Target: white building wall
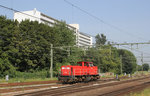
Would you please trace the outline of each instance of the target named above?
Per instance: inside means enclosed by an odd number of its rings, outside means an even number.
[[[28,20],[27,19],[31,21],[38,21],[40,23],[48,24],[49,26],[53,26],[53,25],[57,20],[44,14],[40,12],[35,9],[34,10],[28,11],[23,11],[22,13],[18,12],[15,12],[14,15],[14,20],[18,20],[18,22],[20,22],[24,20]],[[69,28],[75,31],[75,33],[74,33],[76,36],[76,45],[79,46],[91,46],[92,44],[92,37],[83,33],[79,32],[79,24],[69,24],[68,27]]]
[[[79,29],[79,24],[68,24],[73,27],[75,27],[78,31]]]
[[[92,37],[81,32],[79,32],[79,24],[70,24],[68,25],[72,26],[76,28],[76,45],[81,46],[91,46],[92,44]]]
[[[15,12],[14,15],[14,20],[18,20],[18,22],[20,22],[24,20],[28,20],[27,19],[31,21],[39,21],[37,22],[41,23],[40,20],[40,15],[41,13],[35,9],[32,11],[25,11],[21,13],[19,12]]]
[[[83,33],[80,32],[79,35],[79,41],[80,45],[84,44],[86,46],[91,46],[92,44],[92,37]]]
[[[55,21],[42,15],[40,15],[40,18],[46,21],[48,21],[52,23],[55,23]]]

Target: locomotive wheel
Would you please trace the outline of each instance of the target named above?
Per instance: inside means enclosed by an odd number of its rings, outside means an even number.
[[[90,81],[91,79],[90,75],[89,77],[88,75],[85,79],[86,82]]]

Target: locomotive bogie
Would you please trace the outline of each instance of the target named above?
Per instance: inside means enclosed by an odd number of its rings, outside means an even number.
[[[66,83],[69,82],[67,83],[76,82],[86,82],[96,80],[100,78],[99,76],[80,76],[74,77],[70,76],[67,76],[63,77],[59,77],[59,81],[61,81],[62,83]]]

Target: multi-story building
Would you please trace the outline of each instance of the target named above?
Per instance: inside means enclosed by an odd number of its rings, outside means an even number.
[[[55,19],[40,12],[35,9],[30,11],[16,12],[14,14],[14,20],[18,20],[16,21],[20,22],[27,19],[31,21],[38,21],[40,23],[48,24],[50,26],[54,26],[52,25],[58,21],[60,20]],[[92,46],[92,38],[91,36],[81,32],[79,32],[79,24],[67,24],[68,28],[71,28],[69,29],[74,30],[75,33],[74,33],[76,36],[76,45],[79,46]]]

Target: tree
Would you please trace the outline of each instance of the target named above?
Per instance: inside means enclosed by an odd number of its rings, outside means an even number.
[[[96,44],[97,46],[102,45],[104,45],[105,44],[107,40],[106,41],[106,36],[103,34],[98,34],[95,36]]]
[[[37,21],[32,21],[26,20],[19,23],[16,21],[10,20],[3,16],[0,16],[0,65],[1,69],[0,71],[5,71],[4,68],[5,67],[3,62],[6,62],[7,60],[6,66],[10,67],[17,70],[17,71],[26,72],[32,72],[36,70],[38,70],[49,69],[50,63],[50,44],[53,44],[54,48],[56,46],[71,46],[75,44],[75,38],[74,31],[69,29],[66,24],[65,22],[58,22],[53,26],[51,26],[51,27],[47,25],[42,23],[38,23]],[[55,55],[54,60],[54,68],[56,63],[62,63],[63,61],[67,56],[66,53],[64,56],[64,51],[57,49],[55,49],[54,52]],[[3,58],[5,55],[5,59]]]
[[[129,74],[130,72],[130,74],[136,71],[136,65],[137,67],[136,58],[133,53],[127,50],[123,49],[119,49],[118,51],[120,56],[122,56],[122,66],[123,72]]]
[[[89,60],[95,64],[101,71],[102,72],[109,72],[120,73],[120,60],[118,52],[116,48],[109,45],[104,45],[99,48],[95,47],[97,48],[89,48],[91,49],[87,50],[87,54],[86,54]]]
[[[55,23],[53,27],[52,26],[53,30],[53,34],[52,38],[56,41],[57,41],[59,45],[55,45],[55,43],[53,43],[55,47],[56,46],[70,46],[75,45],[75,38],[74,31],[69,29],[64,21],[60,22]],[[54,36],[55,35],[57,36]]]
[[[130,51],[126,50],[117,50],[117,48],[111,46],[110,44],[106,45],[106,36],[103,34],[99,35],[99,34],[95,37],[97,46],[101,45],[99,46],[101,47],[90,48],[86,48],[88,49],[84,50],[81,48],[75,47],[77,48],[67,47],[59,48],[59,46],[71,46],[75,45],[75,38],[74,31],[69,29],[66,24],[65,22],[57,22],[54,26],[50,26],[40,23],[36,21],[32,21],[26,20],[19,23],[16,21],[10,20],[3,16],[0,16],[0,72],[1,76],[3,76],[7,74],[11,74],[14,75],[15,71],[26,72],[32,72],[42,70],[48,70],[50,66],[50,49],[51,51],[50,45],[53,44],[54,48],[53,47],[54,60],[53,65],[54,63],[54,68],[55,72],[58,72],[60,66],[65,64],[70,64],[71,61],[75,64],[79,61],[91,61],[101,69],[101,72],[109,72],[120,73],[120,66],[121,64],[120,55],[122,55],[123,72],[129,73],[134,72],[136,64],[136,59],[134,55]]]
[[[138,71],[142,71],[142,66],[141,65],[137,65],[138,69]]]
[[[149,69],[149,64],[147,63],[145,63],[141,66],[143,66],[143,71],[148,71]]]
[[[22,55],[18,57],[22,57],[24,59],[22,60],[21,60],[20,67],[19,67],[21,72],[23,69],[27,71],[31,71],[36,69],[40,70],[49,68],[50,62],[50,53],[51,47],[50,49],[50,44],[53,44],[54,47],[63,46],[70,46],[75,44],[75,37],[72,30],[71,30],[67,27],[65,22],[58,22],[53,26],[51,27],[47,25],[41,23],[39,24],[38,22],[34,21],[35,22],[27,20],[22,22],[21,22],[19,27],[20,29],[20,34],[23,34],[23,36],[21,36],[21,42],[22,42],[19,49],[20,49]],[[65,53],[63,50],[59,49],[52,49],[54,50],[54,54],[55,56],[53,62],[54,60],[54,66],[55,68],[55,64],[64,62],[63,61],[63,58],[65,58],[68,56],[63,54]],[[25,67],[21,67],[23,64],[24,66]]]
[[[8,75],[12,77],[13,74],[14,76],[16,69],[16,68],[17,67],[13,66],[13,62],[10,60],[12,60],[16,57],[14,56],[15,57],[10,56],[13,55],[10,53],[14,52],[14,53],[19,51],[15,49],[15,45],[14,47],[12,42],[14,42],[16,38],[15,39],[15,34],[16,36],[18,32],[17,31],[18,27],[17,26],[18,22],[16,21],[10,20],[8,19],[4,16],[0,16],[0,76],[4,76],[8,74]]]

